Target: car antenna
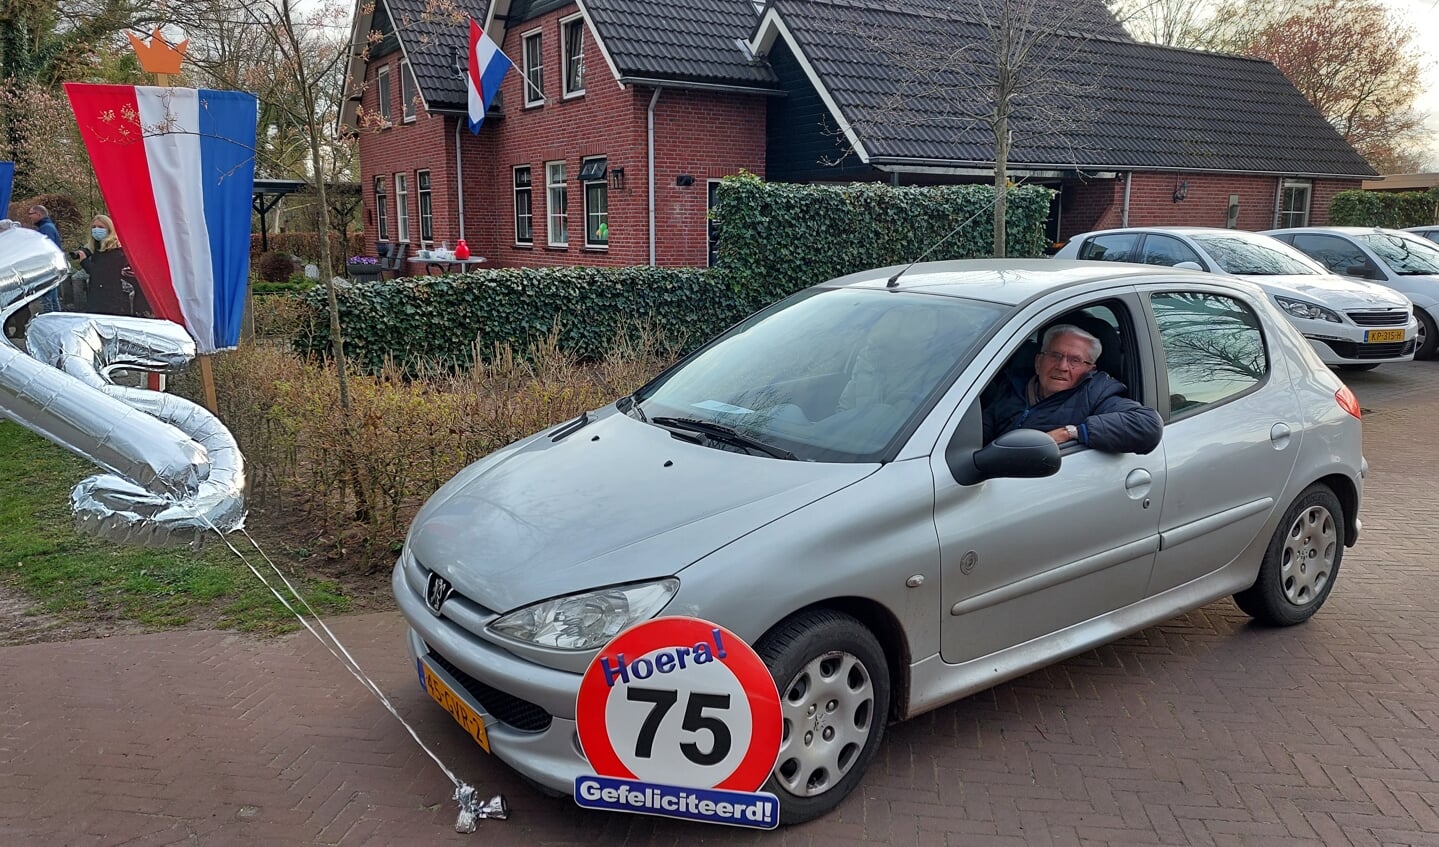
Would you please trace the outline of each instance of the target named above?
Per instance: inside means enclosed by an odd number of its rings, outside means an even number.
[[[886,287],[892,289],[897,287],[899,278],[916,264],[922,261],[936,249],[952,237],[958,232],[981,215],[992,210],[982,209],[956,226],[927,249],[917,258],[901,269],[888,279]]]

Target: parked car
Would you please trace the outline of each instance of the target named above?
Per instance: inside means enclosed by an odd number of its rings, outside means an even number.
[[[1434,242],[1439,242],[1439,225],[1433,225],[1429,226],[1406,227],[1403,231],[1413,233]]]
[[[780,798],[782,823],[805,821],[833,809],[860,781],[891,721],[907,719],[1228,595],[1264,624],[1295,625],[1315,614],[1333,589],[1345,549],[1357,541],[1364,465],[1358,402],[1261,289],[1239,279],[1170,268],[1039,259],[932,263],[862,272],[808,289],[757,313],[696,351],[631,395],[494,452],[445,483],[416,514],[392,575],[419,673],[441,680],[456,696],[435,695],[462,724],[486,726],[488,750],[536,784],[567,794],[586,767],[574,722],[581,675],[600,647],[631,625],[662,615],[693,615],[719,623],[757,648],[778,685],[784,714],[783,748],[766,787]],[[1042,331],[1061,322],[1090,326],[1104,344],[1097,363],[1166,420],[1160,448],[1146,455],[1104,453],[1033,430],[1014,430],[982,444],[985,388],[1034,363]]]
[[[1388,286],[1406,295],[1413,302],[1419,325],[1419,337],[1415,357],[1419,359],[1434,359],[1439,348],[1439,245],[1408,232],[1377,228],[1341,227],[1309,227],[1275,230],[1267,233],[1312,257],[1334,272]]]
[[[1311,344],[1327,365],[1366,371],[1383,363],[1410,361],[1414,356],[1419,327],[1408,299],[1383,286],[1339,277],[1297,250],[1264,235],[1226,229],[1178,227],[1149,227],[1104,230],[1073,237],[1055,258],[1132,262],[1183,267],[1238,276],[1259,285]]]

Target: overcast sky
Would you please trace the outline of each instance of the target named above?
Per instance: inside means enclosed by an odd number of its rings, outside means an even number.
[[[1417,102],[1418,109],[1428,114],[1429,139],[1427,171],[1439,171],[1439,0],[1382,0],[1405,17],[1418,30],[1417,46],[1426,53],[1421,59],[1423,66],[1422,79],[1425,87]]]

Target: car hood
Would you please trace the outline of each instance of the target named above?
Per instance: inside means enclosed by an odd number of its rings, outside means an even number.
[[[1259,285],[1270,293],[1280,296],[1296,296],[1337,310],[1388,308],[1412,308],[1408,298],[1393,289],[1372,283],[1333,275],[1239,275],[1244,279]]]
[[[412,524],[407,543],[417,562],[449,579],[459,593],[499,614],[548,598],[604,586],[671,575],[744,534],[874,473],[879,464],[814,463],[732,453],[673,438],[669,432],[610,409],[591,415],[591,422],[557,441],[551,429],[508,447],[463,470],[424,505]]]

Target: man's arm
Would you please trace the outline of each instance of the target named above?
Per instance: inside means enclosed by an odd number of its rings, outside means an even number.
[[[1154,450],[1162,436],[1163,422],[1157,412],[1127,397],[1111,396],[1102,401],[1079,427],[1081,441],[1091,447],[1106,452],[1147,454]]]

